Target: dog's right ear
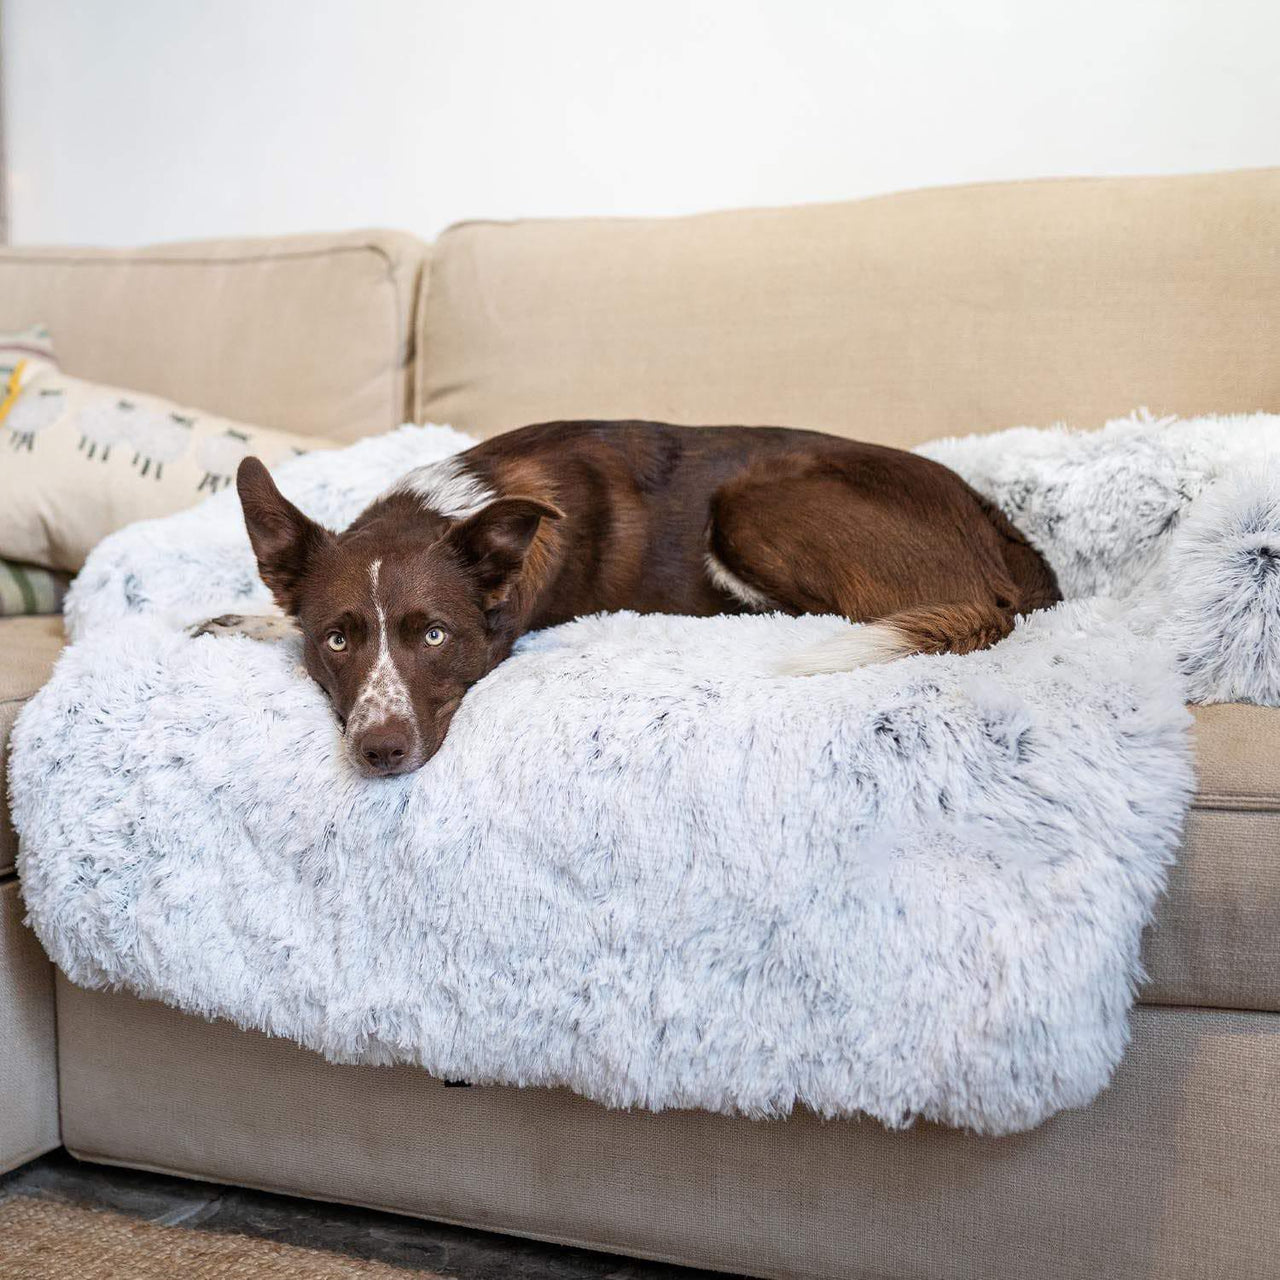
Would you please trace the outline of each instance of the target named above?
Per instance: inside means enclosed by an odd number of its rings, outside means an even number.
[[[282,495],[262,462],[253,456],[242,459],[237,472],[236,483],[246,526],[262,578],[283,610],[290,615],[296,615],[299,589],[311,559],[334,535],[308,517]]]

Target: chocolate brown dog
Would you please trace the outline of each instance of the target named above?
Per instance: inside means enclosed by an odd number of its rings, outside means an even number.
[[[236,478],[245,520],[263,580],[302,631],[307,669],[331,697],[357,765],[373,775],[399,774],[418,768],[438,750],[465,691],[504,659],[523,632],[608,609],[704,615],[739,612],[834,613],[874,625],[858,629],[794,673],[838,670],[913,653],[969,652],[1008,636],[1018,613],[1051,605],[1061,598],[1051,568],[1007,519],[947,468],[914,454],[800,430],[735,427],[686,428],[655,423],[579,421],[530,425],[408,474],[338,535],[316,524],[281,495],[260,460],[245,459]]]

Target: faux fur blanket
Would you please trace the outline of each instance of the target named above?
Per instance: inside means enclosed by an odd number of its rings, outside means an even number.
[[[1122,1055],[1139,969],[1139,943],[1176,846],[1193,783],[1184,698],[1277,700],[1280,684],[1280,482],[1263,461],[1280,443],[1280,418],[1169,422],[1132,419],[1091,434],[1020,430],[926,447],[1000,504],[1048,555],[1072,601],[1028,620],[995,649],[963,657],[916,657],[847,674],[787,680],[778,662],[849,625],[834,618],[596,616],[524,638],[515,655],[469,693],[441,752],[417,774],[382,781],[353,775],[323,693],[302,673],[295,645],[187,636],[184,626],[212,615],[267,607],[233,494],[112,536],[92,554],[67,603],[72,644],[15,729],[10,782],[29,917],[55,962],[78,984],[116,987],[297,1040],[340,1062],[414,1062],[443,1077],[569,1087],[605,1103],[779,1115],[802,1103],[827,1116],[866,1112],[893,1126],[924,1117],[993,1134],[1020,1130],[1096,1096]],[[312,515],[339,528],[400,473],[469,443],[446,428],[411,428],[279,468],[283,490]]]

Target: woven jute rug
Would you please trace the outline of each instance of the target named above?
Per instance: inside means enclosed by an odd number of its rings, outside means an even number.
[[[384,1264],[246,1237],[222,1235],[183,1227],[157,1226],[113,1213],[26,1197],[17,1197],[0,1203],[0,1275],[6,1280],[443,1280],[438,1273],[397,1268]]]

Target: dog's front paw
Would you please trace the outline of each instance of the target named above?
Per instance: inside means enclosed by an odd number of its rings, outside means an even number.
[[[229,636],[241,636],[264,642],[276,642],[298,635],[298,630],[293,620],[278,614],[256,615],[224,614],[188,628],[188,634],[193,638],[204,636],[224,637]]]

